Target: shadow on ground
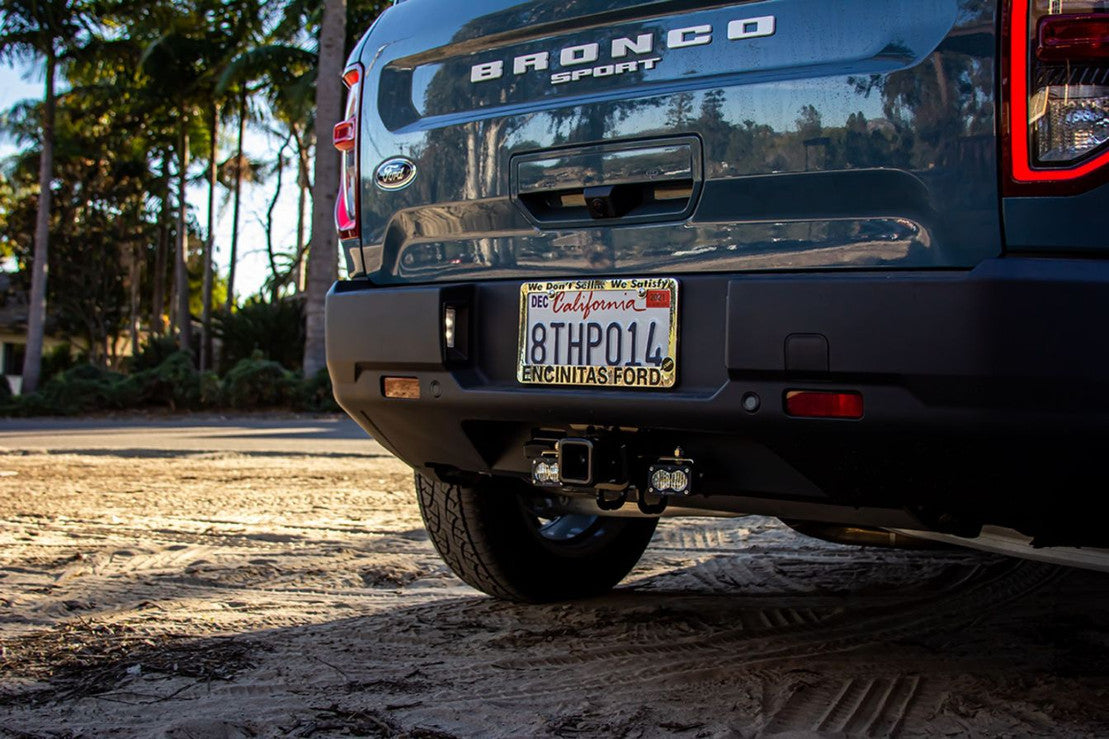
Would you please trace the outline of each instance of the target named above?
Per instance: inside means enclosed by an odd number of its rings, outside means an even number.
[[[114,730],[147,734],[443,736],[448,734],[682,736],[793,733],[846,735],[933,734],[1104,735],[1109,729],[1109,581],[1099,574],[964,553],[895,553],[887,558],[851,557],[852,548],[835,548],[813,578],[812,563],[788,553],[725,555],[637,581],[607,597],[559,605],[518,605],[460,593],[374,614],[223,639],[142,643],[141,635],[83,632],[54,642],[55,652],[31,639],[9,644],[5,671],[41,681],[7,703],[0,725],[10,732]]]

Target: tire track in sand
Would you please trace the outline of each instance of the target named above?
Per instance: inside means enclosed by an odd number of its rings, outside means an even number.
[[[1054,582],[1060,575],[1060,568],[1031,562],[1006,562],[985,569],[981,576],[955,592],[941,591],[931,598],[910,600],[895,606],[883,606],[870,613],[846,612],[839,618],[785,630],[754,630],[741,626],[653,644],[610,646],[564,654],[495,661],[491,666],[503,670],[516,670],[522,673],[517,689],[500,694],[504,700],[524,700],[546,696],[552,684],[573,684],[584,693],[603,691],[610,700],[634,699],[646,684],[687,688],[699,682],[727,679],[728,674],[765,663],[811,658],[849,651],[874,643],[902,639],[949,628],[981,618]],[[847,733],[879,732],[882,726],[892,730],[901,723],[920,685],[912,683],[849,685],[843,698],[820,708],[818,719],[827,722],[830,734],[841,724]],[[438,697],[446,703],[462,703],[471,699],[463,692]]]

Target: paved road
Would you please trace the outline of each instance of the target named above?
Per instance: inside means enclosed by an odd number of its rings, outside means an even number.
[[[163,456],[177,452],[195,453],[228,451],[251,454],[293,454],[378,456],[388,453],[346,416],[299,415],[199,415],[157,419],[126,417],[67,419],[5,419],[0,422],[0,451],[48,449],[55,452],[92,453],[110,452],[117,456]]]

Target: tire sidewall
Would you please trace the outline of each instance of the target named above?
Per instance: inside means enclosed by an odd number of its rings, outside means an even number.
[[[652,537],[658,520],[654,518],[599,517],[597,523],[589,527],[587,540],[564,542],[545,539],[539,532],[536,518],[524,503],[529,488],[521,483],[493,479],[462,491],[471,498],[472,509],[478,514],[483,535],[504,576],[525,599],[538,601],[559,600],[593,596],[608,591],[633,568]]]

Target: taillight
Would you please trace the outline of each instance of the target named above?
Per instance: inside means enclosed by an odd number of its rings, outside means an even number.
[[[1007,52],[1009,64],[1008,91],[1010,140],[1006,143],[1014,182],[1021,184],[1074,182],[1109,164],[1109,12],[1100,12],[1105,6],[1104,0],[1012,0]]]
[[[344,72],[342,79],[348,91],[344,120],[334,126],[333,143],[342,155],[340,188],[336,203],[336,224],[340,239],[355,238],[359,236],[359,197],[358,134],[359,130],[358,117],[363,76],[363,68],[359,63],[350,67]]]

